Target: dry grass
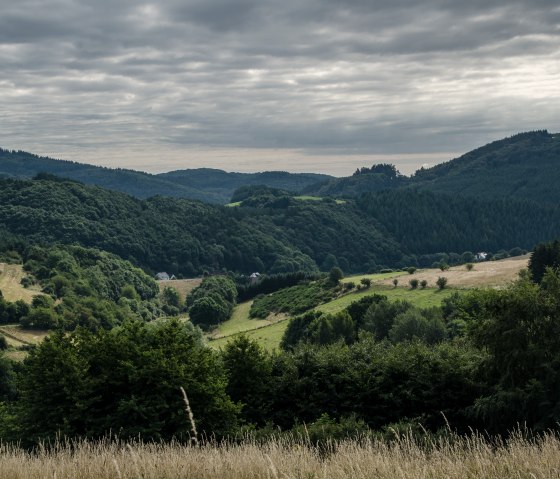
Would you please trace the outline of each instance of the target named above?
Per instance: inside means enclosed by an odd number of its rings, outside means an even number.
[[[252,444],[192,447],[176,444],[131,444],[104,442],[83,442],[67,446],[61,446],[51,451],[43,449],[35,453],[29,453],[15,447],[3,445],[0,449],[0,479],[28,479],[41,477],[62,479],[125,478],[187,478],[192,479],[215,478],[245,479],[270,478],[303,479],[378,478],[382,479],[457,478],[558,478],[560,474],[560,440],[555,434],[548,434],[537,440],[529,441],[518,436],[506,443],[490,443],[478,436],[433,444],[427,448],[421,448],[412,440],[406,439],[390,444],[372,441],[348,441],[337,444],[329,454],[323,454],[315,447],[301,443],[273,441],[263,445]]]
[[[199,286],[202,281],[202,278],[194,278],[192,279],[163,280],[157,282],[161,292],[166,286],[173,288],[178,292],[180,296],[181,302],[184,302],[186,297],[195,287]]]
[[[20,282],[26,274],[23,270],[22,265],[0,263],[0,290],[6,300],[13,302],[22,299],[30,304],[34,296],[41,294],[39,287],[35,286],[28,288],[23,287]]]
[[[20,346],[23,344],[31,345],[38,344],[46,337],[49,332],[48,330],[29,330],[23,329],[17,325],[7,325],[5,326],[0,326],[0,333],[6,336],[9,340],[13,341],[15,346]],[[15,344],[16,342],[20,344]]]
[[[399,277],[399,287],[409,287],[408,281],[411,279],[426,280],[430,287],[434,287],[439,276],[445,276],[448,280],[448,287],[459,288],[492,287],[502,287],[517,279],[520,271],[528,266],[529,255],[509,258],[503,260],[475,263],[472,271],[468,271],[465,265],[453,267],[446,271],[442,271],[438,269],[422,269],[413,274]],[[392,286],[392,280],[387,279],[380,283],[388,286]]]

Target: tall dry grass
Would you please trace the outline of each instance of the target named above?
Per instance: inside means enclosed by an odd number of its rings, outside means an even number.
[[[368,440],[339,442],[330,453],[301,442],[278,440],[259,445],[250,441],[240,444],[205,445],[197,447],[174,444],[121,443],[108,441],[92,442],[85,441],[30,453],[13,446],[0,446],[0,478],[21,479],[49,478],[64,479],[111,478],[225,478],[240,479],[265,478],[282,479],[395,478],[461,478],[560,478],[560,439],[555,433],[549,433],[530,441],[518,434],[506,442],[492,443],[479,436],[447,439],[421,447],[409,437],[390,444]]]

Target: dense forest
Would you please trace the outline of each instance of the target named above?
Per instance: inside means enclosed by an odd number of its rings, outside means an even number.
[[[537,242],[560,236],[559,207],[541,206],[525,202],[469,200],[407,190],[366,194],[357,201],[337,202],[333,200],[305,201],[284,192],[257,187],[242,190],[244,199],[238,207],[214,206],[188,200],[159,197],[141,200],[123,194],[43,175],[34,181],[0,180],[0,227],[37,244],[56,242],[94,247],[113,253],[152,273],[162,271],[190,276],[222,271],[279,273],[329,271],[334,265],[346,272],[374,272],[387,267],[404,267],[412,265],[431,265],[440,253],[453,253],[457,256],[466,251],[484,250],[493,252],[519,247],[530,250]]]
[[[362,168],[350,177],[331,179],[319,184],[307,186],[304,191],[308,194],[323,196],[354,197],[366,192],[375,192],[408,187],[436,193],[441,193],[486,199],[502,199],[527,200],[540,203],[557,204],[560,199],[560,192],[557,187],[560,177],[558,166],[560,161],[560,134],[551,134],[546,131],[534,131],[520,134],[491,143],[450,161],[428,168],[422,168],[409,178],[401,175],[396,171],[387,170],[386,165],[375,165],[371,168]]]

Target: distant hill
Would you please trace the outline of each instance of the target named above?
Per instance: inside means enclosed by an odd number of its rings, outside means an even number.
[[[481,198],[508,198],[525,199],[545,203],[559,203],[560,196],[560,134],[551,134],[546,131],[537,131],[520,134],[485,145],[458,158],[427,169],[420,169],[411,179],[411,183],[429,191],[474,196]]]
[[[399,175],[391,178],[376,169],[376,165],[370,169],[365,168],[356,172],[352,177],[336,178],[305,188],[304,193],[312,195],[348,197],[355,197],[366,192],[376,192],[405,187],[412,187],[431,192],[490,199],[521,199],[544,203],[559,203],[560,197],[560,134],[551,134],[546,131],[537,131],[520,134],[485,145],[460,157],[427,169],[420,169],[410,178]]]
[[[228,203],[234,191],[241,186],[260,184],[296,192],[311,184],[331,178],[327,175],[313,174],[296,174],[284,172],[270,172],[249,174],[245,173],[229,173],[221,170],[204,168],[200,169],[182,170],[156,175],[125,169],[114,169],[43,157],[21,151],[12,151],[0,149],[0,178],[13,178],[30,179],[39,173],[44,172],[117,191],[123,192],[142,199],[157,195],[198,200],[210,203]]]

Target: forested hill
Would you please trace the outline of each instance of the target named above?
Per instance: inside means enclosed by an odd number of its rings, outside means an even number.
[[[124,194],[60,179],[29,180],[0,180],[0,228],[37,243],[75,243],[112,252],[152,272],[161,271],[192,276],[207,271],[231,270],[243,273],[264,272],[316,271],[333,254],[348,273],[403,262],[402,253],[398,244],[379,229],[375,220],[366,216],[353,203],[339,204],[333,202],[305,202],[288,198],[284,208],[230,208],[181,199],[159,197],[140,200]]]
[[[411,181],[425,190],[483,198],[507,198],[526,199],[544,203],[559,203],[560,197],[560,134],[551,134],[546,131],[537,131],[516,135],[487,145],[472,151],[458,158],[431,168],[417,171]]]
[[[237,207],[211,205],[189,200],[157,196],[146,200],[137,199],[125,194],[54,177],[30,181],[26,180],[0,179],[0,242],[3,234],[21,235],[27,242],[48,244],[56,242],[94,247],[114,253],[151,272],[163,271],[188,276],[198,275],[207,270],[211,272],[230,270],[247,274],[255,271],[273,273],[326,270],[337,264],[346,272],[376,271],[382,268],[432,264],[431,253],[510,249],[518,246],[527,249],[542,241],[560,237],[560,211],[558,207],[545,207],[524,202],[471,200],[405,190],[365,195],[358,203],[351,201],[341,204],[331,199],[316,201],[256,188],[257,195],[248,197]]]
[[[306,188],[305,193],[310,194],[327,196],[353,197],[365,192],[376,192],[409,186],[431,192],[490,199],[521,199],[544,203],[557,204],[560,200],[560,134],[551,134],[546,131],[537,131],[520,134],[494,142],[472,151],[460,157],[427,169],[420,169],[411,177],[406,177],[387,170],[386,165],[375,165],[371,168],[363,168],[350,177],[332,179]]]
[[[284,172],[270,172],[250,174],[230,173],[220,170],[204,168],[200,169],[182,170],[156,175],[125,169],[114,169],[42,157],[25,152],[4,150],[0,148],[0,178],[7,177],[30,179],[39,173],[48,173],[82,182],[86,184],[100,186],[105,188],[123,192],[142,199],[157,195],[198,200],[206,202],[223,204],[228,203],[234,191],[241,186],[259,184],[296,192],[311,184],[331,178],[327,175],[313,174],[296,174]]]

